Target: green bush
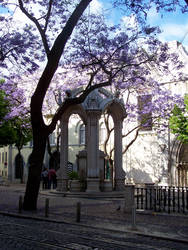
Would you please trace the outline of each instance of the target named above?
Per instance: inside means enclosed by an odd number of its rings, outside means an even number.
[[[69,179],[74,180],[78,180],[79,178],[79,176],[77,172],[75,171],[73,171],[68,174]]]

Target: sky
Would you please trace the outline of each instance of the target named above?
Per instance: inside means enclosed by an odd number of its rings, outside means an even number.
[[[156,12],[155,8],[153,8],[148,14],[148,23],[152,26],[159,26],[162,32],[159,36],[160,41],[171,41],[176,40],[180,42],[186,47],[186,48],[188,52],[188,13],[181,14],[183,13],[181,12],[178,8],[176,12],[166,13],[168,12],[163,12],[163,17],[161,17],[161,14]],[[98,9],[102,9],[107,10],[111,9],[112,12],[110,16],[112,22],[116,22],[121,21],[122,17],[124,16],[120,15],[120,11],[114,11],[110,5],[110,0],[94,0],[93,5],[93,9],[95,5],[97,10]]]
[[[159,26],[162,32],[159,36],[159,39],[163,41],[171,41],[176,40],[180,42],[186,47],[186,48],[188,52],[188,13],[182,14],[180,10],[178,10],[175,12],[169,13],[165,12],[163,13],[163,17],[161,17],[161,14],[157,13],[155,9],[153,8],[148,14],[148,23],[151,25],[155,26]],[[121,22],[124,18],[124,17],[117,9],[115,12],[110,3],[112,1],[110,0],[93,0],[90,7],[90,10],[97,13],[103,9],[103,10],[110,15],[108,15],[109,19],[109,22],[114,23]],[[0,9],[0,13],[4,12],[5,10]]]

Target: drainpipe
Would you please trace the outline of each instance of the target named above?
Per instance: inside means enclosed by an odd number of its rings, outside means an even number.
[[[169,186],[171,186],[173,181],[172,180],[173,177],[171,171],[171,146],[170,139],[171,141],[170,132],[169,122],[168,124],[168,180]]]

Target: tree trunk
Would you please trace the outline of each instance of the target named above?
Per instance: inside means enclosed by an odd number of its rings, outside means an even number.
[[[23,209],[26,210],[36,210],[37,208],[37,202],[40,185],[42,168],[43,164],[44,155],[45,153],[47,136],[41,133],[37,133],[39,134],[35,135],[35,139],[31,156],[29,168],[28,179],[24,198]]]
[[[31,120],[33,132],[33,143],[34,143],[32,152],[28,178],[23,207],[26,210],[37,210],[37,201],[40,184],[41,174],[47,139],[50,133],[52,133],[55,129],[57,122],[62,114],[63,113],[63,109],[55,114],[52,120],[52,125],[46,126],[43,120],[42,109],[44,99],[47,91],[50,85],[52,79],[58,67],[60,59],[64,51],[65,46],[80,18],[87,7],[92,0],[81,0],[69,18],[61,33],[57,37],[50,51],[47,51],[47,56],[48,60],[45,68],[38,83],[37,87],[31,99]],[[81,103],[86,98],[90,91],[86,91],[81,98],[73,98],[73,101],[67,101],[64,106],[64,110],[69,104],[74,104],[75,100]],[[32,21],[39,26],[37,19],[30,18],[31,17],[24,7],[22,1],[19,1],[19,5],[24,14]],[[91,86],[90,90],[94,89],[96,87]],[[45,38],[42,34],[42,39],[46,40]],[[42,30],[40,28],[39,32]]]

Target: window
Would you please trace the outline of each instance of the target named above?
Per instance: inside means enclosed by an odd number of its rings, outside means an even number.
[[[5,162],[7,162],[7,152],[5,152]]]
[[[142,96],[138,96],[138,122],[139,122],[141,126],[141,130],[144,131],[148,131],[152,130],[152,111],[151,113],[152,96],[150,95],[140,95]]]
[[[84,145],[85,145],[85,126],[83,123],[80,127],[79,132],[79,144]]]
[[[4,151],[2,154],[2,163],[4,163]]]

